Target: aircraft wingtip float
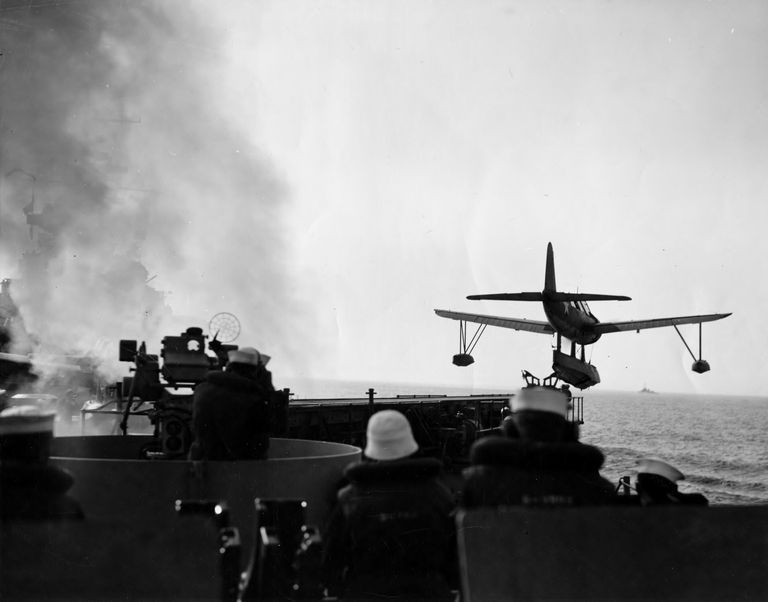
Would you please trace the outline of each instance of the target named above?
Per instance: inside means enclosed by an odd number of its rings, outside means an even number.
[[[534,301],[542,303],[547,321],[540,321],[434,309],[438,316],[459,321],[460,350],[453,358],[453,363],[458,366],[467,366],[475,362],[471,354],[488,325],[557,336],[556,348],[553,352],[553,370],[556,376],[565,382],[582,389],[595,385],[601,381],[596,366],[584,360],[584,347],[594,343],[604,334],[673,326],[694,360],[692,370],[700,374],[711,369],[708,362],[701,357],[701,323],[727,318],[732,313],[723,313],[615,322],[600,322],[591,311],[586,302],[613,300],[623,301],[630,300],[628,296],[584,293],[568,293],[557,290],[555,275],[553,247],[550,241],[547,248],[544,290],[540,292],[505,293],[470,295],[466,299],[478,300]],[[684,324],[699,324],[699,358],[695,356],[677,327]],[[479,323],[473,337],[467,338],[467,322]],[[561,351],[562,337],[571,342],[570,355]],[[577,344],[581,347],[580,354],[575,353]]]

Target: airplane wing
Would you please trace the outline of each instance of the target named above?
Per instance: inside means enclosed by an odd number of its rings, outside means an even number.
[[[698,324],[722,319],[731,315],[731,313],[726,313],[722,314],[713,314],[677,317],[618,322],[600,322],[593,327],[596,333],[603,334],[626,331],[638,331],[644,329],[664,327],[686,324]]]
[[[24,355],[0,352],[0,361],[4,361],[16,363],[21,364],[30,364],[33,362],[29,356]]]
[[[544,334],[553,334],[555,331],[551,325],[547,322],[483,315],[435,309],[435,313],[439,316],[445,318],[489,325]]]

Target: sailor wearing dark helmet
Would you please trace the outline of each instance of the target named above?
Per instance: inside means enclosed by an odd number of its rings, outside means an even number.
[[[699,493],[683,493],[678,490],[677,482],[686,478],[684,474],[679,470],[665,461],[654,458],[644,458],[638,461],[636,480],[636,487],[640,504],[644,506],[679,504],[686,505],[709,505],[706,497]]]
[[[464,471],[464,484],[461,503],[465,507],[508,505],[583,505],[611,503],[615,497],[613,485],[598,474],[605,458],[599,449],[579,442],[576,427],[566,419],[570,397],[565,391],[543,386],[527,386],[511,399],[510,405],[512,413],[504,426],[505,437],[486,437],[476,442],[470,450],[471,466]]]
[[[205,380],[195,387],[193,407],[193,428],[194,440],[189,454],[190,460],[250,460],[266,458],[269,445],[269,401],[274,392],[271,374],[266,368],[270,358],[250,346],[229,352],[227,365],[224,371],[213,371],[208,373]]]
[[[49,463],[50,447],[52,438],[55,413],[43,410],[35,406],[23,405],[10,407],[0,412],[0,517],[4,521],[82,519],[83,513],[79,503],[67,494],[74,482],[73,477],[65,470]]]
[[[396,410],[382,410],[369,419],[364,460],[346,467],[345,476],[350,483],[338,492],[337,503],[325,532],[324,571],[328,593],[349,600],[387,600],[454,599],[453,588],[457,585],[455,550],[455,535],[453,523],[454,497],[440,479],[442,466],[437,459],[413,457],[419,449],[407,419]]]

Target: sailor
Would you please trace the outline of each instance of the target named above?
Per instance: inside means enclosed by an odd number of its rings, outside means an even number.
[[[224,371],[209,371],[204,381],[197,385],[194,392],[193,411],[193,428],[194,440],[189,454],[190,460],[253,460],[266,458],[269,445],[269,405],[271,396],[275,393],[270,372],[265,368],[271,358],[250,346],[228,352],[228,363]]]
[[[662,460],[654,458],[642,458],[638,463],[636,482],[636,487],[639,498],[640,504],[644,506],[676,504],[691,505],[709,505],[706,497],[699,493],[683,493],[678,490],[677,481],[685,479],[684,474],[673,466]]]
[[[458,581],[453,516],[454,496],[441,480],[442,464],[434,458],[417,457],[418,448],[409,423],[403,414],[394,410],[383,410],[372,415],[367,426],[367,439],[363,461],[351,464],[344,472],[349,484],[338,491],[337,502],[326,529],[323,566],[328,594],[354,600],[369,599],[438,599],[453,600]]]
[[[527,386],[510,399],[511,416],[503,424],[504,437],[486,437],[475,442],[470,450],[471,466],[464,470],[464,484],[462,494],[462,506],[469,508],[481,506],[515,505],[519,504],[539,506],[562,505],[573,506],[612,503],[615,496],[613,485],[598,473],[605,459],[600,449],[578,442],[578,429],[566,419],[570,397],[565,391],[545,386]]]
[[[53,435],[55,412],[43,410],[33,405],[9,406],[0,412],[0,513],[3,521],[28,520],[83,519],[83,512],[78,503],[66,493],[74,483],[73,477],[65,470],[49,463],[50,446]]]

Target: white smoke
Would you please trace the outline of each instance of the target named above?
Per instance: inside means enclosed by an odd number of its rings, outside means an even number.
[[[232,311],[259,341],[241,339],[238,344],[268,344],[270,354],[301,356],[284,324],[297,324],[296,301],[289,295],[282,224],[289,197],[249,135],[216,103],[220,32],[215,31],[183,2],[114,2],[3,3],[0,18],[3,51],[0,76],[0,268],[17,280],[11,287],[29,329],[38,337],[42,350],[100,354],[101,368],[112,377],[126,371],[117,361],[117,341],[121,338],[142,339],[157,353],[161,337],[189,326],[207,327],[207,320],[218,311]]]

